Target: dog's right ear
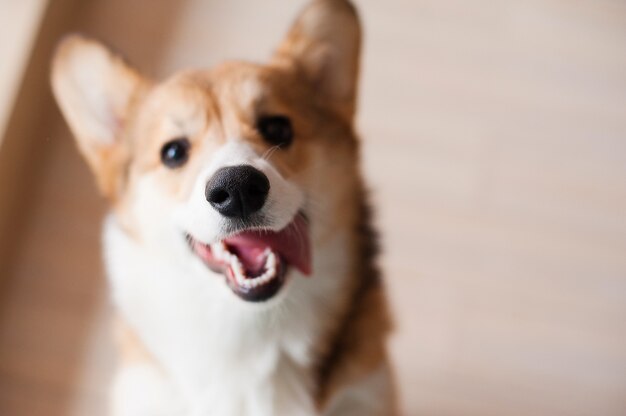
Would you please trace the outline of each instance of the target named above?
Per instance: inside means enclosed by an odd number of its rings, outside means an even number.
[[[124,166],[128,161],[128,153],[127,144],[123,141],[124,126],[133,103],[147,81],[118,56],[98,42],[79,35],[70,35],[63,39],[57,48],[53,61],[51,81],[54,95],[81,151],[95,174],[101,191],[106,195],[114,199],[122,185]]]
[[[287,35],[278,48],[273,57],[273,62],[278,65],[294,68],[302,74],[314,85],[316,91],[332,106],[349,119],[353,118],[356,104],[361,40],[361,26],[357,11],[349,0],[313,0],[306,5],[293,24]]]

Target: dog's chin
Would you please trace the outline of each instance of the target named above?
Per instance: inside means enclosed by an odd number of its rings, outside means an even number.
[[[235,295],[248,302],[265,302],[275,297],[287,283],[290,268],[294,268],[306,275],[311,274],[311,251],[309,239],[308,225],[305,216],[299,213],[286,227],[278,231],[255,228],[249,228],[213,243],[206,243],[196,238],[190,233],[185,234],[191,250],[209,269],[224,276],[226,284]]]

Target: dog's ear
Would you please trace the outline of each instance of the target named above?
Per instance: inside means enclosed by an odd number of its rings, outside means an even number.
[[[70,35],[63,39],[57,48],[53,61],[51,79],[54,95],[75,137],[79,147],[95,174],[102,192],[109,197],[114,197],[120,187],[124,166],[128,158],[127,145],[122,138],[124,125],[133,102],[141,89],[147,81],[119,57],[97,41],[91,40],[80,35]]]
[[[286,37],[277,50],[273,58],[275,64],[292,66],[303,74],[328,101],[344,115],[350,119],[354,116],[358,80],[361,37],[361,30],[358,15],[353,5],[348,0],[314,0],[305,7],[292,26]]]

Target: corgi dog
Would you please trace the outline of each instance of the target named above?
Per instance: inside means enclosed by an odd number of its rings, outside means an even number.
[[[347,0],[314,0],[305,7],[267,64],[228,62],[208,70],[185,70],[160,83],[147,78],[102,44],[80,35],[70,35],[60,42],[53,61],[51,79],[55,98],[111,209],[103,228],[104,255],[112,296],[118,315],[119,364],[111,388],[111,414],[118,416],[226,416],[395,415],[396,407],[392,377],[385,343],[391,328],[387,304],[377,264],[377,248],[359,168],[359,143],[354,129],[361,34],[357,11]]]

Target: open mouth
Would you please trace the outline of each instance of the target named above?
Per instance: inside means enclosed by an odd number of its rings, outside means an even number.
[[[247,230],[212,244],[205,244],[188,235],[187,239],[193,252],[200,257],[209,268],[224,275],[228,285],[233,292],[244,300],[256,302],[268,300],[278,293],[286,282],[288,269],[293,266],[307,276],[311,273],[311,254],[307,223],[302,215],[297,215],[292,222],[280,231],[256,230]]]

